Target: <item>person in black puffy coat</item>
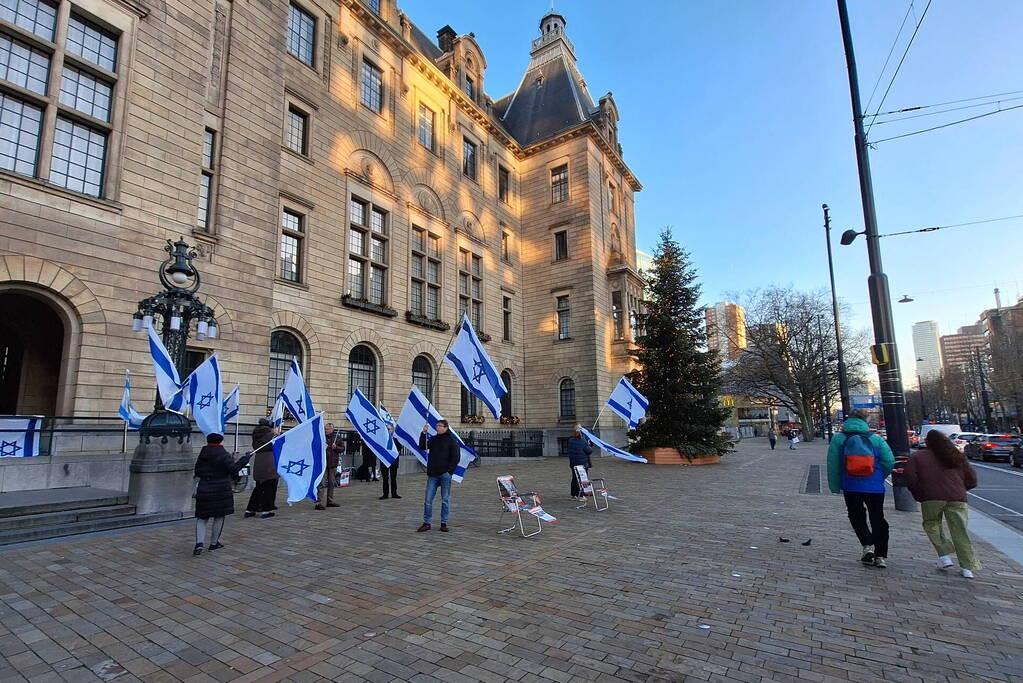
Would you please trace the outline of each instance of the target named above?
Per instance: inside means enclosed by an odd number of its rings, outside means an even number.
[[[567,450],[572,478],[571,483],[571,495],[574,500],[586,500],[581,494],[578,480],[575,474],[575,466],[580,465],[584,466],[588,470],[591,466],[591,462],[590,457],[592,450],[587,440],[583,436],[578,425],[573,432],[573,436],[568,439],[567,446]]]
[[[220,540],[226,516],[234,513],[234,496],[232,488],[232,479],[249,461],[251,454],[247,454],[235,461],[222,445],[224,436],[215,433],[207,435],[207,445],[201,449],[194,468],[194,474],[198,481],[195,494],[196,540],[193,555],[200,555],[203,549],[208,523],[212,518],[209,550],[214,550],[224,547]]]

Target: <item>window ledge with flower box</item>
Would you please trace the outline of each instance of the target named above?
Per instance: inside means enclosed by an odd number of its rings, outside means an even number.
[[[451,325],[439,319],[431,319],[425,316],[417,314],[411,311],[407,311],[405,315],[407,321],[416,325],[442,331],[447,331],[451,329]]]
[[[519,417],[515,416],[502,416],[500,419],[500,424],[505,425],[518,425],[521,421]]]
[[[347,294],[341,297],[341,302],[344,306],[386,317],[395,317],[398,315],[397,311],[381,304],[376,304],[364,299],[356,299]]]
[[[485,423],[485,417],[481,415],[463,415],[460,421],[464,424],[477,424],[481,425]]]

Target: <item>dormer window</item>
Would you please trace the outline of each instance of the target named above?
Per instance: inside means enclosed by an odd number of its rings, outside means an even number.
[[[463,88],[466,95],[471,99],[475,101],[475,83],[472,77],[466,74],[465,78]]]

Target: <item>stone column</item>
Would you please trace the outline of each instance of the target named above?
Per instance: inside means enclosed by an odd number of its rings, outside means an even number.
[[[191,426],[187,418],[179,414],[164,410],[159,410],[145,419],[139,431],[139,443],[135,448],[130,466],[129,502],[136,506],[136,514],[176,514],[181,517],[189,517],[193,515],[194,466],[196,458],[190,440]]]

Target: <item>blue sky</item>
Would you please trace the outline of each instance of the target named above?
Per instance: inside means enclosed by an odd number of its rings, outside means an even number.
[[[724,299],[727,292],[777,284],[809,289],[828,285],[821,203],[831,205],[837,287],[852,309],[854,326],[870,327],[866,253],[862,238],[850,247],[837,246],[837,237],[845,227],[862,228],[846,70],[835,3],[828,0],[674,0],[625,5],[607,0],[557,0],[555,8],[568,19],[567,33],[576,46],[579,66],[595,98],[611,89],[621,112],[620,135],[626,160],[645,186],[636,201],[637,244],[650,252],[661,227],[671,225],[699,269],[706,304]],[[929,133],[877,145],[871,156],[878,219],[881,233],[1023,214],[1023,108]],[[993,287],[1000,286],[1005,303],[1023,294],[1023,219],[882,239],[883,258],[894,301],[908,293],[914,303],[893,304],[905,382],[912,380],[911,324],[936,319],[943,334],[975,321],[979,311],[993,306]],[[1023,24],[1023,3],[1016,0],[934,0],[884,105],[886,110],[1023,90],[1023,61],[1018,30]],[[400,5],[429,36],[448,22],[459,34],[474,32],[487,57],[486,89],[495,99],[517,87],[547,1],[399,0]],[[868,99],[910,4],[909,0],[850,0],[851,23],[864,101]],[[876,140],[993,110],[989,106],[875,126],[869,137]],[[870,110],[875,108],[927,0],[917,0]]]

